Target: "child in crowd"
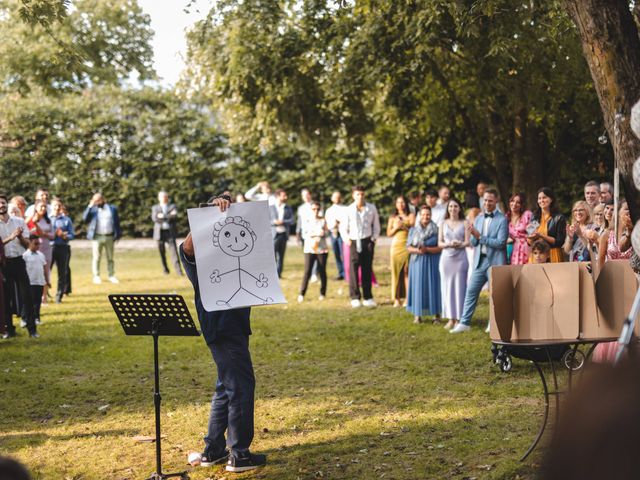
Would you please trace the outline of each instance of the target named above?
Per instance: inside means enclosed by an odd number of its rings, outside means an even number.
[[[50,286],[49,275],[49,268],[44,254],[39,251],[40,239],[37,235],[31,235],[29,239],[29,248],[23,255],[30,282],[31,294],[33,299],[35,324],[38,325],[41,323],[40,316],[41,301],[44,285]],[[39,336],[38,334],[33,336]]]
[[[532,256],[531,259],[531,263],[536,264],[548,263],[550,258],[550,245],[544,240],[535,240],[531,247]]]

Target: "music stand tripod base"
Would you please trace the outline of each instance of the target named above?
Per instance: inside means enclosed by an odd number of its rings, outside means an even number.
[[[179,477],[183,480],[188,480],[189,476],[186,471],[167,474],[162,474],[161,448],[160,408],[161,400],[159,382],[158,340],[160,336],[199,336],[200,334],[195,325],[183,297],[179,295],[169,294],[116,294],[107,296],[124,330],[126,335],[137,335],[152,336],[154,348],[154,395],[156,442],[156,472],[151,475],[148,480],[163,480],[168,478]]]

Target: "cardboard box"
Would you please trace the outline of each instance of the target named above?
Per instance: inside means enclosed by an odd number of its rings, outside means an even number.
[[[606,263],[600,273],[595,264],[570,262],[564,263],[516,266],[492,266],[490,273],[490,323],[491,339],[509,342],[540,342],[582,339],[605,339],[619,336],[625,318],[629,312],[638,286],[637,280],[627,261],[614,261]]]

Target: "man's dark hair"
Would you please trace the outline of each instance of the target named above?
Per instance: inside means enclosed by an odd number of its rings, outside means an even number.
[[[274,194],[277,198],[281,193],[286,193],[285,189],[279,188],[275,190]]]
[[[419,199],[421,196],[420,192],[411,192],[409,195],[409,199],[412,200]]]
[[[365,192],[365,190],[364,186],[360,185],[356,185],[352,187],[352,192],[360,191]]]
[[[311,202],[311,206],[317,206],[320,210],[321,208],[321,203],[319,201],[315,200]]]
[[[584,187],[596,187],[600,192],[600,184],[597,182],[593,180],[591,180],[586,183]]]
[[[432,189],[430,189],[426,191],[425,196],[436,197],[438,197],[438,193],[434,190]]]
[[[0,193],[0,199],[4,199],[7,203],[9,202],[8,197],[5,193]]]
[[[34,234],[30,234],[29,239],[30,241],[34,240],[38,240],[41,238],[38,235]]]
[[[498,192],[495,188],[491,187],[489,188],[487,188],[484,193],[486,194],[487,193],[494,195],[497,199],[499,197],[499,193]]]

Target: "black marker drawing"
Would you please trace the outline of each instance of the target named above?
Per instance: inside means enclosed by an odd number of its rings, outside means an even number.
[[[222,273],[217,269],[213,270],[210,276],[211,283],[217,284],[222,282],[222,277],[237,271],[239,285],[236,291],[226,300],[217,300],[216,305],[231,307],[230,301],[242,290],[266,304],[275,302],[270,296],[263,298],[243,286],[243,275],[245,279],[245,285],[254,281],[257,288],[265,288],[269,285],[267,276],[263,273],[255,275],[241,267],[241,258],[250,254],[258,237],[248,222],[239,216],[234,217],[230,216],[215,223],[213,231],[213,245],[220,248],[223,253],[231,257],[237,257],[238,267]]]

